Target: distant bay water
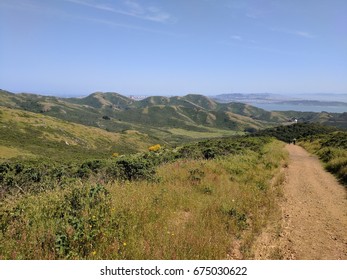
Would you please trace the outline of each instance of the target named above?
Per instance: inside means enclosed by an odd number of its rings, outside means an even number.
[[[347,106],[327,106],[305,105],[297,105],[287,104],[265,103],[249,103],[250,105],[269,111],[291,111],[312,112],[323,112],[321,111],[332,113],[342,113],[347,112]]]

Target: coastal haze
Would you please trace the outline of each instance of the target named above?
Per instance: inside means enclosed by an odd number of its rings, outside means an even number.
[[[312,94],[300,94],[284,95],[264,93],[258,93],[246,94],[241,93],[237,94],[223,94],[210,97],[220,102],[240,102],[248,104],[270,111],[297,111],[320,112],[342,113],[347,111],[347,94],[331,94],[326,93]]]

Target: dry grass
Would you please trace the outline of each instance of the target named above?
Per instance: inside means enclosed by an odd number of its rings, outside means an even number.
[[[0,144],[0,160],[5,159],[7,159],[15,157],[21,157],[19,156],[26,157],[34,157],[34,155],[29,152],[22,150],[18,148],[2,146]]]
[[[213,160],[181,160],[159,167],[156,181],[115,182],[105,185],[90,182],[86,184],[78,183],[66,188],[2,201],[0,207],[0,259],[205,259],[252,258],[251,248],[254,241],[268,222],[272,212],[276,210],[279,184],[280,179],[273,179],[278,173],[285,155],[280,142],[276,141],[265,146],[260,153],[246,151],[239,155],[220,158]]]
[[[171,128],[167,130],[174,135],[189,137],[189,138],[198,139],[218,137],[224,137],[229,136],[240,135],[244,133],[228,130],[230,131],[226,130],[219,129],[213,128],[215,129],[209,128],[209,132],[203,132],[188,130],[183,129],[179,128]],[[205,126],[204,129],[206,129]]]
[[[325,135],[321,140],[320,138],[309,140],[305,139],[305,140],[299,142],[299,146],[300,145],[310,152],[316,154],[325,165],[326,170],[334,174],[339,180],[342,184],[347,185],[347,156],[346,133],[340,132]]]

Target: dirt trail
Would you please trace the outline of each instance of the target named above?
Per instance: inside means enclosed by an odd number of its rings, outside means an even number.
[[[286,148],[289,153],[289,164],[286,170],[286,180],[283,187],[284,197],[282,204],[282,216],[280,233],[266,233],[261,237],[255,257],[259,259],[266,258],[275,258],[278,256],[285,259],[315,259],[320,260],[327,259],[338,260],[340,259],[347,260],[347,197],[346,188],[340,185],[336,180],[334,176],[324,170],[321,163],[315,156],[311,155],[302,148],[295,145],[286,145]]]

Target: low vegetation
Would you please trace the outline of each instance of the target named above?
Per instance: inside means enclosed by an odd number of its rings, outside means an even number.
[[[175,149],[166,149],[157,144],[148,148],[150,152],[145,152],[125,155],[121,155],[114,153],[105,159],[88,159],[88,155],[84,160],[56,161],[47,158],[31,159],[14,159],[0,163],[0,196],[5,197],[8,193],[12,195],[17,193],[38,192],[65,186],[69,183],[74,182],[79,179],[85,181],[91,180],[107,182],[117,180],[136,180],[140,179],[155,180],[155,168],[161,164],[172,162],[181,158],[190,159],[211,159],[232,154],[236,154],[249,149],[258,153],[259,147],[269,142],[270,138],[264,137],[260,138],[246,137],[237,137],[209,140],[188,144]]]
[[[326,126],[318,124],[306,123],[297,123],[292,125],[273,127],[275,128],[269,128],[255,133],[254,136],[269,136],[274,137],[284,142],[289,143],[293,141],[293,139],[300,139],[306,137],[311,137],[317,135],[325,134],[338,130],[335,128]]]
[[[23,159],[41,159],[48,158],[52,161],[58,161],[58,162],[75,160],[80,161],[88,158],[92,159],[99,158],[107,158],[114,152],[125,154],[133,153],[147,150],[147,147],[155,140],[146,134],[126,132],[128,133],[113,133],[97,128],[71,123],[54,118],[34,113],[0,107],[0,162],[4,160],[12,158]]]
[[[279,171],[286,157],[283,151],[283,143],[269,138],[236,137],[216,140],[209,140],[174,149],[161,148],[156,151],[146,152],[133,155],[112,157],[106,160],[85,161],[79,165],[52,165],[34,162],[6,162],[0,166],[2,198],[0,202],[0,259],[209,259],[252,258],[251,246],[261,230],[278,211],[276,199],[281,193],[279,185],[283,177]]]
[[[336,175],[339,180],[347,186],[347,132],[338,131],[332,133],[315,136],[311,136],[304,138],[300,140],[299,144],[312,153],[315,153],[325,164],[326,169],[332,173]]]

